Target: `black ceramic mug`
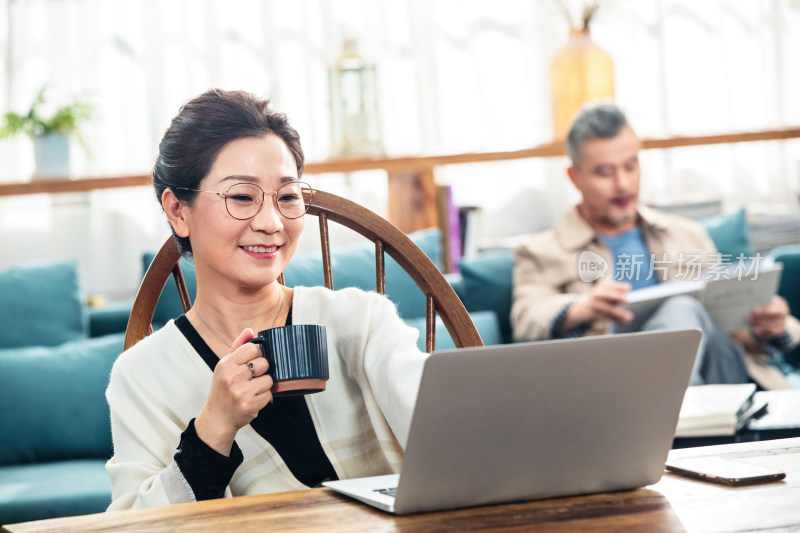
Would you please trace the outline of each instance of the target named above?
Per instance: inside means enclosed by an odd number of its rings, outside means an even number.
[[[268,374],[273,378],[272,394],[277,397],[309,394],[324,391],[329,377],[328,366],[326,330],[324,325],[302,324],[268,329],[259,332],[259,336],[248,341],[260,345],[262,356],[266,358],[269,364]]]

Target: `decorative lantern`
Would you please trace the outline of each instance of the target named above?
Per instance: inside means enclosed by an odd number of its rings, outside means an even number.
[[[384,153],[379,123],[376,69],[374,64],[367,63],[359,54],[357,41],[353,39],[344,39],[342,53],[336,64],[329,69],[329,88],[332,142],[331,155],[335,157],[347,157],[361,155],[380,155]]]

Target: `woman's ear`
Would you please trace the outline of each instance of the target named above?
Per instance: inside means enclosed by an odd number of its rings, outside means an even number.
[[[163,191],[161,198],[162,206],[170,224],[177,235],[181,237],[188,237],[190,233],[188,221],[188,207],[178,199],[172,190],[168,188]]]

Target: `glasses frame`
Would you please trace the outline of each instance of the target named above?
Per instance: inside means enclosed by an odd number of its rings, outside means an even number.
[[[307,213],[313,198],[314,189],[306,182],[298,181],[283,184],[277,191],[265,192],[259,185],[249,182],[238,182],[231,185],[223,192],[208,190],[202,190],[183,187],[177,187],[176,190],[181,190],[214,194],[224,199],[226,210],[231,217],[237,220],[250,220],[260,213],[264,206],[265,202],[265,196],[270,195],[273,199],[273,204],[277,212],[286,219],[292,220],[299,219]],[[253,215],[245,218],[240,218],[233,215],[230,210],[227,201],[230,190],[239,185],[248,185],[258,188],[262,193],[262,199],[258,209]],[[305,207],[303,213],[295,217],[290,217],[284,214],[278,205],[277,196],[279,191],[284,187],[293,184],[299,184]],[[307,191],[308,197],[307,202],[305,194]]]

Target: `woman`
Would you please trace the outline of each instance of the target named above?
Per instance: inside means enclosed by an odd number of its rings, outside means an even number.
[[[192,309],[122,354],[113,369],[106,397],[110,405],[114,455],[107,464],[112,486],[112,509],[152,506],[237,495],[283,491],[315,486],[325,480],[398,472],[425,355],[416,348],[417,331],[403,324],[391,302],[381,295],[350,289],[333,292],[321,287],[287,289],[276,281],[295,251],[304,223],[305,205],[298,198],[304,159],[298,136],[284,116],[269,109],[268,102],[243,92],[210,90],[184,105],[162,138],[153,175],[154,186],[182,254],[194,258],[198,289]],[[272,380],[257,345],[245,342],[261,330],[293,323],[323,324],[327,330],[330,379],[324,392],[307,396],[272,398]]]

